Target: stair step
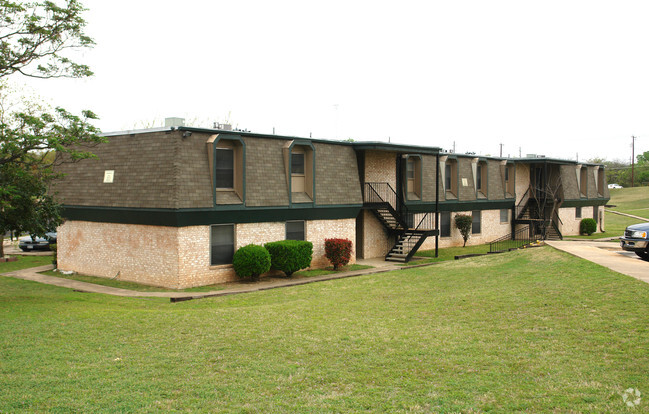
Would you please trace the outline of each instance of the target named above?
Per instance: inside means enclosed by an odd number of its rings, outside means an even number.
[[[386,257],[386,261],[402,262],[406,262],[405,257],[401,258],[391,257]]]

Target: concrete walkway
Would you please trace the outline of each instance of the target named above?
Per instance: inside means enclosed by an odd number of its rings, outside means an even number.
[[[606,267],[617,272],[628,275],[645,282],[649,284],[649,261],[645,261],[639,258],[635,253],[621,250],[619,243],[604,241],[584,240],[576,241],[565,240],[561,241],[546,241],[547,244],[557,249]]]
[[[128,297],[156,297],[169,298],[173,302],[210,297],[222,296],[266,290],[290,286],[294,286],[323,281],[385,272],[407,268],[381,259],[372,259],[368,260],[359,260],[356,264],[370,265],[374,268],[296,279],[269,277],[257,282],[245,283],[233,283],[231,287],[221,290],[205,292],[143,292],[106,286],[58,277],[44,275],[39,273],[53,269],[53,265],[48,265],[5,273],[0,275],[38,282],[72,289],[79,292],[98,293]],[[416,261],[412,265],[417,266]]]

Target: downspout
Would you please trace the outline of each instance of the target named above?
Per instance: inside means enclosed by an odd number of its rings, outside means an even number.
[[[435,185],[436,189],[435,208],[435,228],[436,232],[435,237],[435,257],[438,258],[438,252],[439,230],[439,166],[439,150],[436,155],[436,181]]]

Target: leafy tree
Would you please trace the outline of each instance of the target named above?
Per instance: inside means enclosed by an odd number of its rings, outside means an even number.
[[[26,232],[39,237],[61,222],[59,208],[53,195],[48,192],[51,182],[59,176],[54,169],[57,164],[92,157],[89,147],[105,140],[97,135],[100,131],[90,123],[98,117],[90,111],[83,111],[80,117],[61,108],[51,109],[24,99],[13,99],[5,78],[16,73],[36,78],[84,77],[93,74],[87,66],[72,61],[65,53],[71,48],[90,47],[95,43],[84,33],[85,23],[80,14],[85,10],[77,0],[67,0],[61,6],[51,1],[37,2],[16,2],[0,0],[0,92],[0,257],[3,257],[2,240],[6,231]]]
[[[36,2],[17,2],[0,0],[0,70],[0,78],[17,72],[26,76],[41,78],[68,77],[83,77],[93,75],[88,66],[74,62],[64,54],[70,49],[94,46],[94,41],[83,32],[86,24],[81,15],[85,10],[77,0],[67,0],[62,7],[52,1]]]
[[[454,219],[456,227],[460,232],[463,238],[464,242],[463,247],[465,247],[471,233],[472,223],[473,219],[471,215],[461,214],[457,214]]]
[[[645,151],[645,152],[636,156],[637,164],[640,165],[649,165],[649,151]]]

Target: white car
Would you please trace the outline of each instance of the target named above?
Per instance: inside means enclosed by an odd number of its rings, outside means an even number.
[[[608,184],[608,188],[611,189],[619,189],[624,188],[621,185],[617,184]]]

